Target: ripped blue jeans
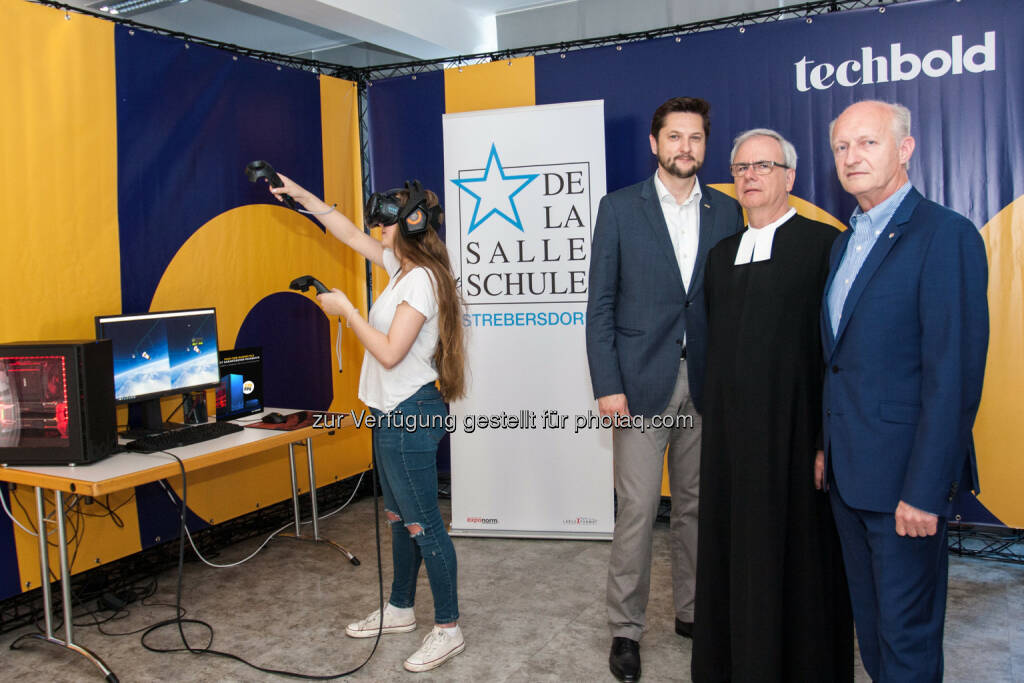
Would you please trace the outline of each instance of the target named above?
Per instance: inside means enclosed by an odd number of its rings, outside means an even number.
[[[428,383],[396,407],[389,420],[380,410],[372,409],[378,421],[373,430],[373,447],[386,512],[392,531],[392,549],[394,573],[389,602],[396,607],[408,608],[414,605],[417,578],[421,563],[425,563],[433,597],[436,623],[443,624],[458,621],[457,564],[454,546],[447,532],[439,510],[436,459],[437,446],[445,431],[443,422],[447,409],[436,387]]]

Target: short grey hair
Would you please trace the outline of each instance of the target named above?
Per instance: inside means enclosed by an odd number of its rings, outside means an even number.
[[[910,136],[911,128],[911,111],[905,106],[898,103],[875,100],[864,100],[853,104],[867,103],[879,105],[889,110],[892,117],[891,130],[897,145],[903,140]],[[829,123],[829,145],[832,145],[834,126],[839,117],[838,116]],[[904,169],[909,170],[909,161],[902,165]]]
[[[893,116],[893,130],[895,137],[898,142],[911,135],[911,112],[906,106],[896,103],[889,103],[890,108]]]
[[[909,108],[901,104],[892,102],[886,102],[878,100],[864,100],[853,104],[867,103],[880,105],[888,109],[892,116],[892,132],[897,143],[910,136],[911,132],[911,125],[912,117]],[[835,124],[839,117],[839,115],[829,123],[829,140],[832,141]]]
[[[784,162],[789,169],[796,170],[797,160],[797,154],[794,146],[780,134],[773,130],[765,128],[757,128],[755,129],[747,130],[736,137],[730,155],[730,164],[733,163],[738,149],[743,143],[752,138],[762,136],[771,138],[775,140],[779,143],[783,153]]]

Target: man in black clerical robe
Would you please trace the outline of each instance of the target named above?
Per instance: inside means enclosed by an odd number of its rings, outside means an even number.
[[[756,128],[737,137],[730,162],[740,202],[749,216],[749,229],[720,242],[709,254],[705,283],[709,328],[701,471],[698,560],[692,674],[694,682],[731,681],[832,682],[853,680],[852,619],[840,548],[827,495],[822,492],[823,460],[820,447],[823,365],[819,327],[819,316],[831,245],[838,233],[833,227],[798,216],[787,202],[795,177],[796,154],[791,144],[774,131]]]

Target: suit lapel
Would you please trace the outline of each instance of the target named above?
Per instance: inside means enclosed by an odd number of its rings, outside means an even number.
[[[910,219],[914,210],[922,197],[916,190],[912,188],[876,241],[855,279],[844,304],[839,326],[836,332],[834,344],[838,344],[861,295],[889,252],[902,235],[906,224]]]
[[[696,259],[691,280],[687,288],[687,298],[692,300],[694,295],[702,286],[707,256],[713,243],[715,224],[710,195],[706,187],[700,184],[701,195],[699,208],[698,245]]]
[[[848,229],[840,234],[836,239],[831,252],[829,274],[823,292],[821,316],[824,349],[826,357],[830,356],[834,347],[835,337],[832,328],[830,311],[828,301],[828,295],[842,259],[852,234],[852,230]]]
[[[641,188],[641,198],[644,212],[647,219],[647,224],[653,236],[652,246],[666,259],[671,271],[675,273],[676,281],[685,296],[686,291],[682,279],[678,263],[661,206],[659,198],[654,186],[653,175]]]

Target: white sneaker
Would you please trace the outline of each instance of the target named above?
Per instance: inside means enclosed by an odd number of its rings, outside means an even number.
[[[415,617],[412,609],[403,609],[397,608],[388,603],[385,607],[382,634],[392,634],[409,632],[415,630],[416,626]],[[346,635],[355,638],[363,638],[376,637],[380,626],[380,610],[374,610],[370,615],[359,621],[351,623],[347,626],[345,631]]]
[[[440,666],[448,660],[462,652],[465,648],[465,642],[460,628],[455,627],[453,635],[446,629],[435,626],[432,630],[424,639],[420,648],[404,662],[405,669],[414,672],[424,672]]]

